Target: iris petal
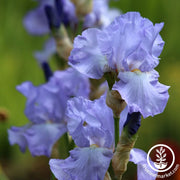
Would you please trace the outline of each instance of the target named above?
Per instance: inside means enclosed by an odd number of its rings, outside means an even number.
[[[77,36],[75,39],[74,43],[74,47],[72,51],[71,52],[69,59],[69,63],[72,67],[76,69],[83,74],[91,78],[98,79],[100,79],[103,75],[103,70],[107,62],[105,58],[101,53],[97,43],[97,35],[99,31],[98,29],[95,29],[91,28],[93,29],[88,29],[83,32],[81,36]]]
[[[70,153],[70,157],[64,160],[52,159],[49,161],[51,171],[54,173],[55,177],[59,180],[63,179],[64,180],[93,180],[103,180],[106,172],[109,166],[109,164],[113,154],[111,150],[103,148],[90,147],[88,148],[77,148],[71,151]]]
[[[150,168],[147,162],[147,155],[143,150],[135,148],[133,148],[130,153],[130,161],[136,164],[137,164],[137,174],[138,180],[144,180],[146,179],[151,180],[155,180],[157,175],[157,172],[156,172]],[[152,160],[151,163],[153,163]]]
[[[25,17],[23,21],[24,25],[26,29],[30,34],[37,35],[43,35],[49,33],[50,31],[48,23],[44,9],[44,7],[45,6],[39,7],[30,11]]]
[[[114,135],[113,114],[111,109],[107,107],[106,103],[105,102],[105,96],[102,96],[101,98],[93,102],[93,101],[88,100],[81,97],[78,98],[74,98],[68,101],[67,106],[66,117],[68,130],[70,134],[74,140],[77,145],[81,147],[85,147],[89,146],[93,144],[96,144],[101,147],[108,147],[110,148],[113,144]]]
[[[166,86],[158,82],[158,73],[154,70],[155,71],[147,72],[148,73],[140,72],[120,72],[118,76],[120,80],[114,84],[113,89],[113,90],[117,90],[121,95],[128,105],[129,113],[136,112],[140,112],[143,116],[145,118],[149,116],[153,116],[157,114],[162,113],[167,103],[169,97],[168,90],[169,86]]]

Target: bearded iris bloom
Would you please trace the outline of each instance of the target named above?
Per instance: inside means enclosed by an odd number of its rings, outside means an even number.
[[[70,152],[70,157],[64,160],[52,159],[50,161],[50,167],[56,178],[61,179],[75,180],[77,179],[81,180],[86,179],[90,180],[91,179],[97,180],[98,179],[104,179],[105,174],[109,166],[110,161],[113,155],[114,138],[113,131],[113,115],[111,109],[108,108],[105,103],[105,98],[103,97],[99,100],[94,101],[87,100],[80,97],[78,98],[73,98],[72,100],[68,101],[66,115],[67,126],[69,134],[70,134],[78,147]],[[101,109],[102,114],[98,113]]]
[[[114,124],[113,113],[111,109],[106,105],[105,94],[101,98],[94,101],[87,100],[82,97],[77,97],[72,99],[68,101],[67,106],[66,114],[67,128],[69,133],[72,137],[78,147],[71,151],[70,150],[70,155],[67,159],[63,160],[57,159],[51,159],[49,163],[51,170],[55,176],[58,180],[62,179],[67,180],[85,180],[83,179],[92,180],[103,180],[108,168],[113,155],[114,147]],[[131,151],[130,160],[131,161],[138,165],[139,170],[138,173],[138,180],[142,180],[143,176],[145,173],[143,168],[141,169],[142,164],[146,164],[146,154],[143,150],[135,149]],[[127,117],[127,108],[122,113],[121,119],[120,132],[121,132]],[[136,157],[141,157],[137,161]],[[146,173],[146,177],[151,177],[149,176]]]
[[[128,105],[128,109],[129,113],[136,112],[140,112],[143,116],[145,118],[149,116],[153,116],[162,112],[166,105],[169,97],[168,92],[169,86],[166,86],[158,82],[159,73],[153,69],[159,64],[159,56],[163,48],[164,42],[159,34],[159,33],[163,26],[163,23],[153,25],[151,21],[145,18],[142,18],[138,12],[129,12],[118,17],[107,27],[101,30],[95,28],[89,29],[83,32],[82,35],[77,36],[74,41],[74,47],[69,58],[69,64],[80,72],[89,77],[95,79],[100,79],[106,72],[113,72],[116,76],[117,81],[113,84],[112,90],[117,90]]]
[[[16,88],[27,98],[25,114],[30,121],[30,123],[22,127],[13,127],[8,130],[9,136],[10,145],[17,144],[20,146],[21,151],[25,151],[26,147],[28,147],[32,155],[35,156],[43,155],[50,156],[52,148],[54,144],[67,130],[65,119],[65,113],[67,101],[70,97],[79,95],[83,96],[88,97],[89,91],[89,83],[88,79],[73,69],[70,68],[64,71],[58,71],[54,73],[54,75],[47,83],[40,86],[36,87],[30,82],[26,82]],[[66,79],[66,81],[63,80]]]

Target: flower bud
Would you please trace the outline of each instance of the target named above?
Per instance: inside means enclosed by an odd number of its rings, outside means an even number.
[[[58,29],[60,27],[61,21],[60,17],[59,16],[54,7],[50,6],[51,5],[46,5],[45,7],[45,11],[47,18],[50,30],[51,29],[56,28]]]
[[[129,134],[132,135],[136,134],[138,130],[141,125],[141,116],[140,112],[133,112],[132,114],[128,113],[126,123],[125,121],[124,127],[128,127],[127,128]]]
[[[53,73],[48,63],[47,62],[43,62],[41,65],[43,70],[46,81],[48,81],[53,75]]]
[[[83,17],[85,16],[91,12],[93,7],[93,1],[91,0],[70,0],[75,4],[76,8],[76,12],[77,16]]]
[[[56,41],[57,51],[58,55],[66,60],[68,60],[68,58],[70,55],[70,53],[72,49],[73,48],[72,43],[66,31],[65,27],[61,24],[59,31],[57,31],[53,32],[54,37]]]
[[[106,103],[113,111],[115,117],[119,117],[120,113],[122,112],[126,105],[126,103],[122,98],[118,91],[114,90],[109,90],[107,93],[106,99]]]

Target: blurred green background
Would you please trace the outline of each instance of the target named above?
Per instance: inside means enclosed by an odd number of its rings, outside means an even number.
[[[7,129],[13,126],[20,126],[26,124],[28,121],[23,113],[25,105],[25,99],[21,94],[16,91],[15,86],[25,81],[32,81],[36,86],[44,82],[43,74],[33,55],[34,50],[41,50],[44,40],[48,37],[42,37],[32,36],[27,33],[22,24],[22,20],[27,11],[36,6],[36,3],[30,0],[22,0],[14,1],[0,0],[0,113],[5,112],[8,116],[8,120],[0,122],[0,180],[7,180],[3,172],[9,177],[9,180],[42,180],[50,179],[49,175],[48,160],[46,157],[39,157],[37,158],[31,157],[28,151],[24,154],[20,153],[18,146],[10,146],[8,142]],[[169,89],[170,98],[165,110],[162,114],[142,120],[142,125],[139,131],[139,137],[135,146],[144,150],[147,152],[154,145],[160,142],[167,142],[178,148],[180,145],[180,117],[179,113],[180,101],[180,20],[180,0],[121,0],[119,1],[111,1],[111,6],[121,9],[123,13],[130,11],[139,11],[143,17],[149,18],[153,23],[164,22],[165,24],[161,34],[165,42],[165,46],[162,54],[160,63],[156,70],[158,70],[160,74],[159,82],[171,86],[170,91]],[[127,172],[127,180],[132,179],[131,172]],[[177,175],[175,176],[170,179],[177,179]]]

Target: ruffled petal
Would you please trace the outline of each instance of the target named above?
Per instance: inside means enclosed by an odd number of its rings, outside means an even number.
[[[66,108],[67,96],[63,90],[62,85],[63,87],[63,83],[61,86],[56,85],[56,86],[49,83],[47,83],[37,87],[33,86],[31,82],[25,82],[18,86],[17,87],[18,90],[27,97],[27,101],[25,110],[25,114],[28,118],[28,119],[34,123],[43,123],[50,120],[54,122],[59,122],[63,121],[65,110]]]
[[[158,57],[161,53],[163,49],[165,43],[160,35],[158,33],[156,40],[154,42],[152,52],[154,56]]]
[[[137,164],[137,174],[138,180],[144,180],[146,179],[151,180],[155,180],[157,175],[157,172],[156,172],[150,168],[147,162],[147,155],[144,151],[139,149],[133,148],[130,153],[130,161],[136,164]],[[153,163],[152,160],[151,163]]]
[[[67,106],[66,117],[68,130],[70,134],[74,140],[77,145],[81,147],[86,147],[91,145],[92,144],[96,144],[101,147],[110,147],[113,145],[114,135],[113,114],[111,109],[106,106],[105,101],[105,95],[103,98],[103,95],[100,99],[93,101],[87,100],[81,97],[77,98],[74,98],[68,101]]]
[[[104,72],[103,71],[107,62],[105,58],[101,53],[98,47],[97,40],[97,35],[99,31],[98,29],[88,29],[84,31],[80,37],[80,35],[76,37],[74,43],[74,47],[72,51],[71,52],[69,59],[69,65],[70,65],[77,70],[83,74],[91,78],[98,79],[100,79],[103,75]]]
[[[29,128],[27,130],[24,134],[24,138],[25,136],[27,143],[28,141],[28,147],[32,155],[35,156],[45,155],[49,157],[50,157],[52,148],[56,141],[67,131],[66,126],[65,124],[55,124],[48,123],[44,124],[37,124],[33,125]]]
[[[50,123],[46,123],[44,124],[29,124],[25,126],[21,127],[12,127],[12,128],[8,130],[9,140],[9,141],[11,145],[18,144],[20,148],[21,151],[24,152],[27,146],[33,156],[37,156],[44,155],[49,157],[51,154],[52,148],[55,143],[67,130],[65,123],[57,124]]]
[[[123,70],[129,71],[135,69],[139,69],[142,71],[149,71],[158,65],[159,61],[158,57],[162,50],[164,44],[160,38],[159,33],[163,26],[163,23],[153,25],[151,21],[145,18],[142,18],[138,12],[128,12],[128,13],[121,15],[114,20],[109,26],[99,33],[98,40],[99,46],[103,54],[107,57],[108,61],[108,65],[113,69],[120,71]]]
[[[138,164],[143,163],[147,161],[147,153],[140,149],[134,148],[133,148],[130,153],[130,161],[136,164]]]
[[[169,96],[168,92],[169,86],[166,86],[158,82],[158,73],[154,70],[155,71],[147,72],[148,73],[136,71],[134,72],[120,72],[118,76],[120,80],[114,84],[113,89],[118,91],[126,102],[128,106],[129,112],[129,113],[136,112],[140,112],[143,116],[145,118],[149,116],[153,116],[157,114],[162,113],[167,103]]]
[[[71,97],[82,96],[87,98],[89,97],[90,89],[90,83],[88,78],[80,73],[76,70],[72,68],[69,68],[64,71],[56,71],[54,74],[54,78],[50,81],[56,81],[56,84],[62,85],[64,90],[65,93],[66,91],[67,96]],[[67,81],[64,81],[65,80]]]
[[[71,151],[70,152],[70,157],[64,160],[52,159],[50,160],[49,165],[50,163],[50,168],[53,173],[58,180],[62,180],[60,179],[67,180],[103,180],[106,172],[109,166],[110,161],[113,155],[113,153],[111,150],[103,148],[89,147],[91,148],[77,148]]]
[[[27,145],[27,141],[25,137],[24,138],[24,134],[28,128],[29,128],[30,124],[22,127],[10,127],[12,128],[8,130],[8,138],[11,145],[18,144],[20,148],[21,151],[24,152],[25,152]]]
[[[33,11],[28,12],[23,21],[23,23],[26,29],[30,34],[37,35],[43,35],[49,33],[50,31],[47,18],[46,17],[45,11],[44,10],[44,6],[39,6],[38,8],[31,10]]]
[[[50,120],[53,122],[60,122],[64,120],[65,111],[66,107],[67,100],[71,97],[77,96],[81,96],[88,97],[89,95],[90,90],[90,86],[88,78],[71,68],[68,68],[67,70],[55,72],[53,77],[51,77],[49,81],[45,84],[38,86],[37,87],[33,86],[31,82],[25,82],[18,86],[17,87],[17,88],[22,94],[26,96],[27,100],[25,111],[25,113],[29,120],[33,122],[34,123],[43,123]],[[66,81],[63,80],[66,79]]]

